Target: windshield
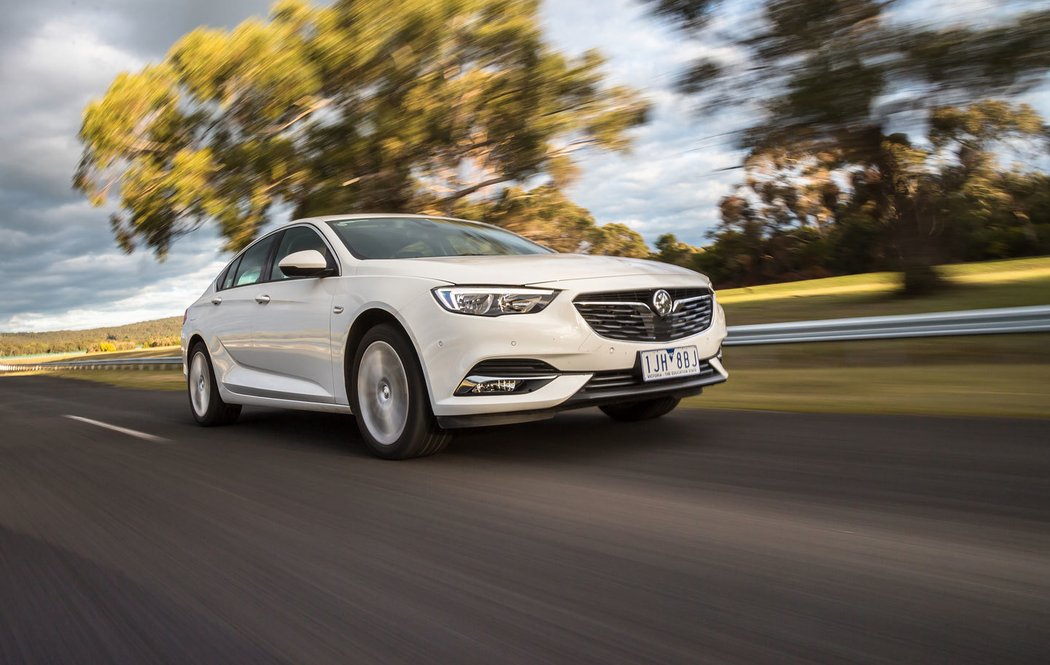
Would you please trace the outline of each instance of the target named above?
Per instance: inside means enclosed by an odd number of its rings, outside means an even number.
[[[423,258],[451,256],[473,256],[545,254],[553,251],[506,231],[479,223],[432,218],[367,218],[328,222],[354,256],[365,259]]]

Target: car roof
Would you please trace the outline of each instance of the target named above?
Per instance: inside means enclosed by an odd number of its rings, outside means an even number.
[[[335,221],[341,221],[363,219],[398,218],[410,218],[465,222],[484,225],[484,223],[475,221],[437,215],[416,214],[408,213],[352,213],[354,214],[329,215],[301,218],[289,221],[286,225],[304,222],[325,223]]]

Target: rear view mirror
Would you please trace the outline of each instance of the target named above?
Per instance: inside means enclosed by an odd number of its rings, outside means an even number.
[[[289,277],[324,277],[334,274],[334,270],[329,268],[325,258],[319,251],[310,249],[292,253],[283,258],[278,264],[282,273]]]

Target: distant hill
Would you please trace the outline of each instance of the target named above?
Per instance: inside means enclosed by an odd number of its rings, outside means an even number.
[[[67,331],[0,333],[0,356],[9,356],[82,351],[88,352],[129,350],[134,348],[176,345],[180,343],[181,317],[177,316],[125,325],[84,330]]]

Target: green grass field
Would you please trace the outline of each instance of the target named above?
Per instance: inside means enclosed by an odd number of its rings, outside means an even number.
[[[907,339],[765,345],[724,348],[724,362],[731,375],[727,383],[709,388],[703,396],[686,401],[690,407],[850,413],[869,413],[1050,418],[1050,334],[1035,333]]]
[[[941,270],[952,285],[942,292],[925,297],[909,298],[898,294],[898,277],[893,273],[873,273],[718,291],[718,299],[725,309],[729,325],[740,325],[818,319],[901,314],[1050,304],[1050,257],[943,266]]]
[[[185,390],[186,380],[180,368],[169,370],[66,370],[45,372],[47,376],[52,376],[89,381],[133,389],[152,390]]]
[[[1050,418],[1050,365],[1006,365],[997,367],[985,364],[958,364],[954,365],[922,365],[874,367],[830,368],[794,368],[730,369],[730,379],[727,383],[711,387],[701,396],[687,400],[685,405],[696,408],[736,409],[836,413],[913,414],[927,415]]]

